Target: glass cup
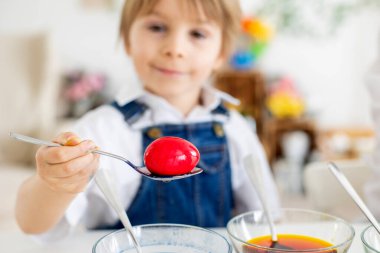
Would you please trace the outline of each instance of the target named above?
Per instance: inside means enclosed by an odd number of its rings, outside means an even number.
[[[361,234],[361,239],[366,253],[380,253],[380,235],[375,228],[371,225],[372,226],[368,226],[366,229],[365,228]]]
[[[227,225],[227,231],[235,250],[239,253],[259,253],[268,252],[272,253],[289,252],[330,253],[342,253],[347,252],[351,244],[355,234],[354,229],[349,223],[337,217],[320,212],[301,209],[288,209],[284,208],[273,212],[272,213],[277,231],[277,234],[289,234],[306,236],[320,239],[330,243],[334,246],[315,249],[302,250],[292,249],[275,249],[246,242],[249,240],[263,236],[270,235],[269,225],[262,211],[254,211],[245,213],[235,217],[230,220]]]
[[[135,226],[133,229],[138,240],[142,248],[143,253],[227,253],[232,253],[232,248],[227,239],[214,231],[198,227],[178,224],[149,224],[147,225]],[[123,229],[111,233],[99,239],[93,247],[93,253],[136,253],[132,240],[127,232]]]

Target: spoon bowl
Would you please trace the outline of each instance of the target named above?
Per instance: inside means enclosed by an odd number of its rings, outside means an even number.
[[[138,166],[134,164],[127,159],[121,156],[117,155],[107,152],[99,150],[93,150],[91,152],[121,160],[127,164],[131,167],[136,171],[142,175],[153,180],[168,182],[175,180],[181,179],[196,175],[201,173],[204,171],[201,169],[196,167],[192,169],[189,173],[171,176],[162,175],[158,175],[154,174],[151,172],[149,170],[146,166]]]
[[[137,166],[127,159],[121,156],[111,153],[100,150],[93,150],[89,152],[114,158],[122,161],[129,165],[132,168],[143,176],[153,180],[168,182],[193,176],[201,173],[204,171],[201,169],[196,167],[192,169],[189,173],[171,176],[158,175],[151,173],[147,167],[143,166]],[[9,136],[17,140],[38,145],[42,145],[50,147],[59,147],[63,145],[48,141],[38,139],[28,136],[11,132]]]

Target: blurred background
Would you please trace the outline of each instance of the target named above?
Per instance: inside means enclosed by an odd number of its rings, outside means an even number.
[[[326,171],[326,161],[337,161],[351,178],[361,194],[364,182],[371,176],[368,161],[376,146],[376,137],[371,116],[371,103],[368,91],[368,83],[376,60],[380,58],[380,0],[332,0],[314,1],[292,0],[241,0],[244,16],[241,33],[237,39],[236,49],[226,65],[211,79],[215,86],[241,99],[241,105],[236,108],[245,116],[259,136],[264,146],[283,199],[283,206],[311,208],[329,212],[351,220],[360,219],[358,211]],[[8,136],[9,130],[48,139],[71,126],[75,120],[86,112],[102,104],[110,102],[123,86],[123,93],[139,88],[131,63],[125,54],[118,36],[118,29],[122,0],[34,0],[1,0],[0,8],[0,197],[3,201],[0,210],[0,229],[16,230],[12,211],[17,188],[21,181],[33,173],[34,146],[13,142]]]

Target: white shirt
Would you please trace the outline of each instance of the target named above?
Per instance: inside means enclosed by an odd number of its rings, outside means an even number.
[[[122,106],[130,101],[135,99],[148,105],[149,108],[140,119],[130,126],[125,122],[122,114],[115,108],[109,105],[102,106],[95,110],[90,112],[78,121],[73,130],[82,139],[91,139],[103,150],[125,157],[137,165],[142,165],[142,140],[141,129],[153,125],[163,123],[171,123],[175,124],[200,122],[214,120],[225,121],[224,126],[229,148],[232,174],[232,185],[236,209],[237,213],[261,208],[256,192],[249,179],[243,166],[243,157],[251,153],[255,154],[261,163],[264,187],[268,197],[269,205],[273,208],[279,208],[279,200],[277,192],[264,151],[257,136],[244,118],[237,111],[231,111],[229,117],[209,113],[220,104],[222,99],[231,102],[237,101],[228,95],[212,88],[208,87],[203,89],[202,94],[203,105],[195,107],[186,118],[175,108],[162,98],[140,90],[134,94],[120,95],[117,99],[118,104]],[[113,224],[118,220],[117,215],[108,204],[94,182],[91,182],[85,192],[79,194],[69,207],[60,223],[54,228],[39,237],[42,239],[49,240],[62,237],[81,222],[88,228],[93,228],[100,225]],[[141,181],[141,175],[137,173],[126,164],[118,160],[107,157],[101,157],[99,169],[111,170],[114,177],[113,183],[121,197],[122,204],[127,209],[135,196]]]

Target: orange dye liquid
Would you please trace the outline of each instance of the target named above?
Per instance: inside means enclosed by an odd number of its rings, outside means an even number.
[[[308,236],[291,234],[278,234],[278,240],[277,245],[287,246],[293,250],[316,250],[315,252],[331,253],[335,253],[338,251],[334,250],[329,250],[321,251],[317,249],[325,248],[333,246],[332,244],[323,240],[316,238]],[[264,236],[253,238],[247,242],[253,244],[260,246],[267,247],[271,247],[272,243],[271,236],[269,235],[268,236]],[[276,253],[281,252],[279,249],[271,251],[272,250],[265,250],[257,248],[253,246],[243,246],[243,253],[269,253],[274,252]],[[308,253],[313,253],[312,251]]]

